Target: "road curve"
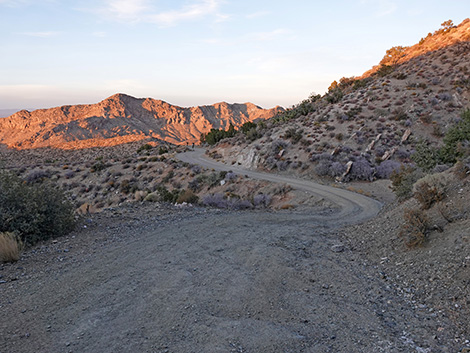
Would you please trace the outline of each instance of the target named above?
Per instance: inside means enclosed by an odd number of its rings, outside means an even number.
[[[292,186],[295,189],[305,191],[314,194],[330,201],[339,207],[339,211],[326,215],[311,215],[317,219],[323,221],[331,222],[331,225],[342,225],[359,223],[376,216],[382,207],[380,202],[366,196],[342,189],[316,183],[315,182],[277,174],[255,171],[243,168],[237,165],[228,165],[214,160],[207,157],[203,148],[195,148],[194,150],[178,154],[176,157],[182,161],[187,163],[194,164],[220,171],[225,170],[230,170],[247,176],[254,179],[271,181],[277,183],[285,183]]]

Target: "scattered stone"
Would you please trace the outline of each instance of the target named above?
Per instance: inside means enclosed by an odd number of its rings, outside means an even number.
[[[331,247],[331,251],[337,253],[343,252],[345,250],[344,245],[340,244],[336,244]]]

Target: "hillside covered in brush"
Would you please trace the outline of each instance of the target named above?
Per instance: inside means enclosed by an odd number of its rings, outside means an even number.
[[[78,105],[36,110],[32,112],[24,110],[16,113],[7,118],[0,119],[0,143],[16,149],[28,149],[50,147],[64,149],[76,149],[119,145],[125,143],[150,139],[168,142],[174,144],[185,144],[198,142],[201,134],[206,133],[213,129],[225,129],[232,125],[236,127],[248,122],[270,118],[284,109],[278,107],[271,109],[263,109],[251,103],[239,104],[229,104],[224,102],[211,105],[186,108],[172,105],[160,100],[150,98],[140,99],[123,94],[116,94],[96,104]]]
[[[284,171],[289,170],[307,176],[331,177],[340,180],[372,180],[376,178],[386,178],[405,165],[418,165],[424,169],[430,170],[452,164],[462,154],[469,141],[447,136],[462,129],[469,117],[466,109],[470,108],[470,19],[455,27],[451,21],[444,22],[439,30],[421,39],[419,43],[410,47],[396,47],[389,49],[381,63],[360,77],[342,78],[332,83],[327,93],[322,96],[314,94],[304,101],[267,121],[258,124],[218,143],[211,153],[231,163],[238,163],[247,167]]]

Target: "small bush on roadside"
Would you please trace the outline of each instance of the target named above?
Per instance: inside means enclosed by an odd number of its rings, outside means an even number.
[[[414,167],[408,166],[402,166],[399,171],[395,171],[391,173],[390,179],[392,182],[392,189],[400,201],[410,198],[412,196],[413,186],[416,181],[423,176],[422,171]]]
[[[431,175],[427,175],[416,182],[413,187],[413,195],[418,201],[423,209],[428,209],[435,203],[443,200],[445,196],[447,184],[443,174],[433,174]]]
[[[257,194],[259,195],[254,196],[253,201],[254,206],[257,207],[268,207],[272,200],[272,198],[270,195],[262,194]]]
[[[225,199],[223,194],[218,193],[216,194],[212,194],[204,196],[202,201],[204,205],[219,208],[227,208],[228,206],[228,201]]]
[[[400,231],[399,235],[404,239],[405,243],[408,247],[414,247],[423,245],[427,238],[427,234],[430,227],[428,218],[424,211],[420,209],[406,209],[404,212],[404,218],[405,222]]]
[[[22,251],[24,246],[20,238],[13,233],[9,232],[0,232],[0,262],[15,262],[19,260]]]
[[[180,204],[182,203],[197,204],[199,199],[197,195],[196,195],[190,190],[182,190],[179,194],[175,202]]]
[[[12,232],[18,235],[24,243],[34,244],[41,240],[46,240],[50,238],[65,234],[72,230],[75,224],[74,211],[74,206],[66,197],[62,190],[51,184],[47,183],[30,185],[26,183],[20,178],[8,172],[0,172],[0,232]]]
[[[359,180],[372,181],[374,176],[374,169],[370,162],[366,158],[362,157],[359,157],[354,160],[350,171],[346,177],[347,181]]]
[[[156,191],[159,196],[159,200],[163,202],[176,203],[181,191],[178,189],[174,189],[170,192],[165,186],[161,185],[159,186],[158,186]]]
[[[394,172],[398,172],[400,169],[402,165],[401,163],[393,160],[386,160],[381,163],[376,169],[376,174],[377,178],[382,179],[389,179]]]

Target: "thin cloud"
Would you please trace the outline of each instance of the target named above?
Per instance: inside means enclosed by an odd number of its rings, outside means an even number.
[[[46,31],[42,32],[41,31],[37,32],[25,32],[19,33],[26,36],[29,36],[42,38],[46,38],[53,37],[59,35],[59,32],[50,31]]]
[[[229,17],[219,11],[220,6],[223,0],[196,0],[191,3],[180,8],[166,11],[160,11],[150,4],[149,0],[107,0],[104,7],[98,10],[99,13],[107,17],[117,20],[122,21],[122,20],[135,22],[154,23],[163,26],[172,26],[181,22],[201,19],[210,16],[214,17],[215,22],[224,21]]]

